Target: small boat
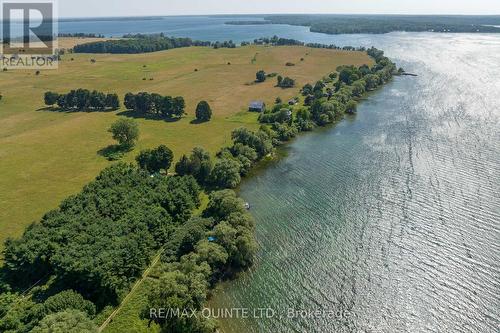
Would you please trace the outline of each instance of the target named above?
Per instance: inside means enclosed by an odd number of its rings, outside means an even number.
[[[250,210],[251,207],[249,203],[247,201],[244,206],[246,210]]]

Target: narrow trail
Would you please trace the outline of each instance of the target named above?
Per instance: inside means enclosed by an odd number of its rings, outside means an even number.
[[[143,282],[148,276],[152,269],[159,261],[164,250],[163,247],[156,255],[151,263],[147,269],[143,273],[141,277],[134,285],[129,292],[121,302],[118,306],[108,317],[101,325],[98,330],[99,333],[103,332],[104,330],[129,300],[137,289]]]

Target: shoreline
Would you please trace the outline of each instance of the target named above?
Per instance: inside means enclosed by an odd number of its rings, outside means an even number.
[[[241,197],[241,188],[246,183],[253,180],[262,173],[266,172],[268,168],[277,165],[282,160],[288,158],[288,151],[290,147],[296,140],[300,140],[303,136],[316,133],[323,131],[329,131],[334,130],[338,125],[347,120],[347,118],[356,118],[356,113],[352,114],[346,114],[341,118],[332,123],[325,126],[316,126],[312,131],[299,132],[298,135],[291,140],[283,143],[275,148],[274,154],[268,158],[260,161],[252,167],[252,170],[243,178],[241,183],[235,190],[236,194],[245,201],[246,199]],[[226,289],[230,287],[236,280],[240,279],[242,275],[246,275],[251,274],[252,270],[257,269],[258,261],[248,269],[237,273],[233,278],[219,282],[212,290],[210,296],[204,307],[212,310],[217,309],[223,310],[225,308],[216,308],[211,305],[216,294],[224,293]],[[365,101],[368,96],[381,90],[388,84],[393,82],[395,76],[401,76],[401,74],[394,74],[391,79],[375,89],[364,93],[358,100],[361,103]],[[219,324],[223,321],[220,319],[216,320],[219,325],[216,332],[219,333],[229,333]],[[225,318],[224,321],[234,322],[242,318]],[[248,213],[253,216],[251,208]],[[419,76],[415,74],[410,74],[410,76]],[[252,201],[248,203],[252,206]]]

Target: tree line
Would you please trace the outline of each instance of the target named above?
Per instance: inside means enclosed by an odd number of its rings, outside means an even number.
[[[185,114],[185,101],[183,97],[179,96],[178,97],[164,96],[154,93],[141,92],[137,94],[127,93],[124,98],[124,106],[128,109],[144,115],[149,114],[161,117],[180,117]]]
[[[149,35],[141,34],[132,34],[124,35],[122,39],[105,40],[85,43],[74,46],[73,52],[78,53],[101,53],[124,54],[130,54],[154,52],[158,51],[195,46],[210,46],[214,48],[235,48],[236,44],[232,41],[215,42],[194,40],[187,38],[168,37],[163,34],[153,34]]]
[[[187,38],[166,37],[162,32],[161,34],[132,34],[124,35],[122,39],[106,40],[86,43],[77,45],[73,48],[73,52],[78,53],[101,53],[124,54],[146,53],[178,48],[197,46],[212,47],[216,49],[223,48],[235,48],[238,46],[231,40],[222,42],[218,41],[214,42],[194,40]],[[357,48],[350,46],[345,46],[341,47],[333,44],[305,43],[298,40],[274,36],[272,37],[264,37],[256,39],[251,42],[245,41],[241,42],[240,46],[255,45],[290,46],[304,46],[314,48],[321,48],[345,50],[352,51],[356,50],[363,51],[366,49],[362,47]]]
[[[293,112],[290,105],[282,103],[281,99],[277,100],[276,104],[259,115],[259,122],[266,124],[270,124],[272,129],[277,133],[277,137],[282,141],[287,141],[301,131],[309,131],[316,127],[332,123],[340,118],[346,113],[354,113],[357,108],[357,101],[366,93],[389,81],[394,75],[402,71],[402,69],[397,70],[395,64],[386,57],[382,51],[375,48],[370,48],[365,52],[376,61],[372,67],[365,65],[359,67],[351,66],[339,66],[336,71],[313,84],[306,84],[301,90],[304,100],[304,106]]]
[[[379,34],[397,31],[418,32],[453,32],[457,33],[500,32],[500,28],[496,27],[500,25],[500,18],[493,16],[419,16],[387,15],[277,15],[265,17],[265,20],[273,24],[288,24],[293,25],[308,26],[312,32],[318,32],[330,34],[345,34],[374,33]]]
[[[68,93],[64,94],[48,91],[44,95],[44,105],[51,106],[57,105],[60,109],[75,109],[80,111],[87,110],[94,110],[117,109],[120,107],[120,102],[117,94],[111,93],[112,94],[107,94],[95,90],[91,91],[87,89],[81,89],[72,90]]]
[[[58,33],[58,37],[73,38],[104,38],[106,37],[102,34],[88,33]]]

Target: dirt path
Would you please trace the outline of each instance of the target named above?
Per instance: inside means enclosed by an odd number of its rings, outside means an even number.
[[[144,271],[142,276],[134,285],[130,291],[115,310],[114,310],[102,324],[99,328],[97,332],[101,333],[119,312],[125,304],[126,304],[133,294],[142,283],[146,279],[150,272],[153,267],[157,264],[160,259],[164,249],[161,249],[154,258],[149,267]]]

